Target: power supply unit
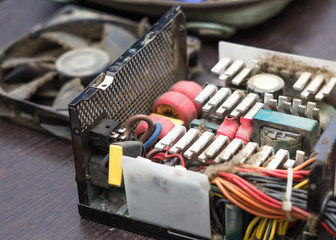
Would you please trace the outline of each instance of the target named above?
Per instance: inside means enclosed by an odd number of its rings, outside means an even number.
[[[171,9],[109,67],[107,71],[101,73],[69,106],[70,121],[79,200],[78,209],[82,217],[115,227],[162,239],[331,239],[336,236],[335,162],[336,158],[336,98],[336,62],[293,55],[224,42],[219,43],[219,60],[201,86],[188,78],[185,17],[180,7],[176,6]]]

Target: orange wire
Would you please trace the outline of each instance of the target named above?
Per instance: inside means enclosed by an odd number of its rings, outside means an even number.
[[[282,215],[283,218],[284,216],[283,211],[272,209],[266,206],[261,204],[253,197],[235,185],[229,182],[222,179],[219,179],[219,181],[235,195],[243,200],[243,202],[248,202],[252,205],[254,206],[255,210],[259,210],[259,209],[264,211],[268,214]]]
[[[235,205],[244,210],[256,216],[259,216],[265,218],[274,218],[274,216],[272,216],[258,212],[252,209],[248,208],[244,205],[231,196],[230,195],[221,184],[218,180],[220,178],[217,178],[212,181],[214,182],[221,191],[225,197]],[[282,217],[278,216],[280,217],[276,217],[277,219]]]
[[[302,169],[307,166],[311,163],[315,161],[316,159],[316,157],[309,159],[300,165],[292,169],[295,171],[301,170]]]
[[[276,219],[286,218],[284,212],[280,210],[275,210],[263,205],[257,200],[253,197],[238,187],[234,184],[217,177],[213,182],[217,185],[224,195],[227,198],[237,206],[257,216],[258,216]],[[307,216],[301,212],[297,211],[302,209],[299,209],[293,206],[293,210],[291,213],[293,218],[307,221]],[[232,197],[225,189],[223,185],[228,188],[233,195]],[[260,213],[261,210],[267,213]]]

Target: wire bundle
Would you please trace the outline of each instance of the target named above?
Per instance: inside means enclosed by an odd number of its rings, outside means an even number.
[[[242,209],[260,218],[251,222],[255,227],[258,222],[259,230],[252,231],[253,227],[248,229],[249,233],[245,239],[249,239],[249,235],[257,236],[257,239],[262,239],[262,236],[268,236],[264,239],[273,239],[275,234],[276,229],[281,229],[276,233],[283,234],[285,230],[283,225],[286,220],[286,215],[282,207],[282,202],[285,196],[287,178],[288,174],[287,170],[273,170],[261,167],[256,167],[248,165],[242,165],[235,170],[239,171],[236,174],[224,172],[220,172],[218,177],[213,180],[213,185],[212,190],[217,196],[220,195]],[[311,159],[293,169],[293,179],[296,184],[292,190],[292,197],[291,201],[292,205],[291,215],[293,219],[307,221],[312,215],[306,211],[307,195],[307,191],[302,189],[306,187],[308,181],[307,177],[310,171],[303,169],[316,159]],[[325,208],[324,214],[321,217],[321,225],[330,233],[336,237],[336,205],[333,201],[329,200]]]

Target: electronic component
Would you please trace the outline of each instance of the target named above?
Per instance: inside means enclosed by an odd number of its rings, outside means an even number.
[[[200,131],[198,129],[192,128],[188,130],[188,131],[176,144],[169,149],[170,154],[171,153],[174,153],[183,152],[195,142],[200,135]]]
[[[228,137],[230,140],[230,141],[234,138],[239,127],[239,123],[238,123],[237,119],[232,118],[228,117],[226,117],[221,125],[218,127],[217,132],[217,136],[219,135],[223,135]]]
[[[161,123],[162,127],[162,129],[159,139],[162,139],[169,131],[173,129],[175,125],[173,121],[169,118],[162,116],[154,114],[149,115],[149,116],[153,121],[155,123]],[[138,124],[138,125],[134,132],[137,137],[140,138],[139,136],[146,132],[148,127],[148,125],[146,122],[142,121]]]
[[[204,150],[210,145],[212,140],[214,140],[215,136],[213,133],[209,132],[204,132],[190,148],[188,148],[186,152],[184,152],[183,156],[190,160],[191,160],[201,154],[203,150]]]
[[[242,140],[238,139],[233,139],[229,144],[214,160],[215,163],[219,163],[230,160],[237,152],[243,148],[244,144]]]
[[[196,108],[192,101],[186,96],[178,92],[169,91],[160,96],[155,102],[153,106],[153,112],[161,115],[170,117],[180,119],[184,121],[185,126],[189,126],[190,122],[197,117],[197,113]]]
[[[263,127],[271,127],[280,130],[284,131],[288,131],[302,135],[302,149],[307,153],[311,152],[316,141],[318,136],[318,122],[315,120],[304,118],[283,113],[276,112],[264,109],[260,109],[253,119],[253,141],[261,144],[262,139],[261,136],[261,131]]]
[[[221,104],[230,96],[231,92],[231,90],[227,88],[220,88],[216,94],[202,107],[202,117],[205,118],[206,116],[210,116],[212,113],[216,111],[220,104]]]
[[[238,105],[239,101],[243,96],[244,98],[244,92],[240,90],[237,90],[233,92],[225,101],[216,111],[216,115],[221,119],[222,119],[227,115],[228,115],[230,111]]]
[[[193,103],[195,107],[197,112],[197,116],[199,116],[201,112],[202,105],[198,103],[194,102],[195,97],[202,91],[202,87],[198,84],[194,82],[190,81],[179,81],[170,88],[169,91],[173,91],[178,92],[188,97]]]
[[[283,79],[276,75],[267,73],[263,73],[265,74],[258,74],[253,76],[248,80],[247,85],[247,91],[250,92],[257,93],[262,99],[264,95],[266,93],[270,93],[277,98],[279,95],[283,94],[284,84],[285,86]]]
[[[190,124],[190,128],[197,128],[201,130],[202,131],[210,131],[214,133],[215,135],[217,132],[218,127],[219,129],[219,125],[215,123],[202,119],[194,119]]]
[[[229,142],[229,138],[226,136],[220,135],[219,134],[213,142],[212,142],[210,146],[208,146],[198,158],[199,161],[203,161],[204,162],[208,159],[213,159],[226,147]]]
[[[319,126],[323,123],[325,127],[330,122],[335,104],[332,100],[333,90],[325,95],[322,102],[312,102],[313,95],[332,85],[329,80],[335,76],[335,64],[331,62],[300,57],[228,43],[220,42],[219,63],[213,68],[213,72],[225,78],[225,88],[212,77],[202,90],[194,84],[197,93],[186,91],[186,83],[185,38],[184,17],[179,7],[174,7],[142,38],[79,96],[69,105],[79,199],[79,211],[82,217],[161,239],[227,239],[256,238],[260,239],[295,238],[290,230],[297,231],[297,235],[302,236],[306,231],[322,229],[334,235],[335,224],[329,220],[335,203],[335,176],[331,136],[320,138]],[[160,134],[162,124],[154,121],[147,114],[151,114],[156,100],[169,93],[160,104],[166,115],[183,119],[181,111],[190,115],[183,125],[176,125],[154,145]],[[284,84],[280,91],[282,95],[265,89],[263,103],[256,92],[248,92],[248,81],[261,74],[271,75],[275,79],[281,78]],[[114,139],[109,146],[111,154],[107,155],[106,143],[90,145],[90,132],[100,132],[95,129],[105,118],[123,124],[113,131],[101,131],[103,140],[108,135],[127,137]],[[308,99],[302,99],[298,91],[292,87],[303,72],[310,72],[314,87],[309,87],[310,94]],[[146,121],[149,127],[138,141],[131,133],[139,119]],[[328,157],[321,156],[324,160],[317,163],[313,146],[318,139],[320,150],[325,146],[328,150]],[[304,230],[302,222],[310,224],[313,214],[321,216],[317,223]],[[128,148],[126,142],[137,148],[136,154],[129,157],[125,156]],[[310,182],[322,185],[321,180],[327,181],[321,192]],[[322,85],[313,79],[320,74],[324,76]],[[197,114],[196,105],[203,107],[202,117]],[[333,130],[327,129],[323,134],[333,134]],[[312,83],[307,80],[301,91]],[[173,96],[185,96],[182,100]],[[196,114],[189,114],[190,108]],[[319,174],[311,175],[315,170]],[[290,220],[293,227],[288,227]],[[319,206],[314,208],[313,203]]]
[[[119,186],[122,184],[122,156],[127,156],[132,157],[143,156],[144,154],[144,147],[142,143],[137,141],[126,141],[118,143],[112,144],[111,144],[109,148],[108,174],[108,182],[110,185]]]
[[[183,126],[176,125],[171,131],[155,145],[155,148],[161,150],[165,148],[166,147],[170,147],[174,145],[179,139],[181,139],[186,132],[186,128]]]
[[[120,123],[112,120],[106,119],[101,120],[90,132],[90,137],[89,135],[90,142],[90,146],[94,148],[99,147],[108,149],[109,146],[111,142],[115,142],[119,140],[119,141],[123,139],[123,129],[120,129]]]
[[[275,150],[276,151],[282,148],[287,149],[289,152],[291,157],[294,157],[297,150],[302,149],[302,138],[301,134],[293,133],[294,132],[283,131],[276,129],[268,127],[262,127],[260,135],[261,145],[267,145],[265,144],[272,146]]]

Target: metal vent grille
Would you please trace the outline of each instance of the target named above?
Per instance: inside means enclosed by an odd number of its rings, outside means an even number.
[[[176,71],[176,55],[182,55],[176,52],[175,48],[176,40],[176,27],[172,27],[174,21],[170,20],[169,24],[166,23],[163,27],[158,24],[142,38],[118,60],[109,68],[113,70],[117,67],[115,72],[106,73],[114,78],[112,82],[106,89],[99,89],[86,100],[79,101],[74,105],[77,118],[78,118],[81,131],[84,131],[91,126],[103,115],[111,119],[119,121],[123,123],[131,116],[140,113],[145,114],[149,114],[156,98],[168,90],[171,85],[175,82],[184,78],[186,76],[181,76],[181,71]],[[129,53],[136,51],[130,58]]]

